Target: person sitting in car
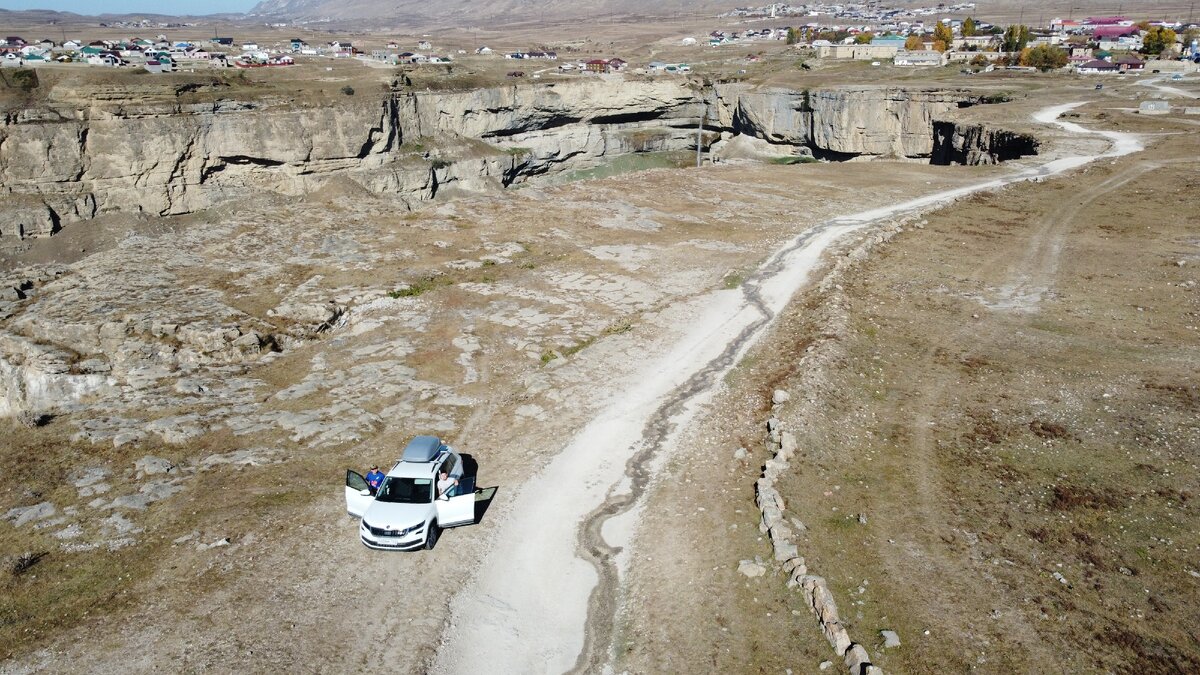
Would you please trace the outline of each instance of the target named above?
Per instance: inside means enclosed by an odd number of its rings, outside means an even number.
[[[365,477],[371,492],[373,494],[377,492],[385,477],[385,474],[380,471],[378,466],[372,466],[370,470]]]
[[[459,483],[458,479],[451,476],[444,467],[439,473],[439,479],[437,483],[437,487],[439,496],[447,497],[447,498],[455,496],[457,487]]]

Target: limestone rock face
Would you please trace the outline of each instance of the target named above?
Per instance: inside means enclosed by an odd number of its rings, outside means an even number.
[[[336,179],[349,180],[373,192],[397,195],[411,205],[448,192],[490,192],[546,174],[595,166],[619,154],[694,149],[698,122],[705,120],[701,146],[740,135],[766,141],[758,155],[810,155],[838,159],[869,157],[939,158],[949,161],[980,162],[1004,160],[1005,135],[956,127],[935,135],[935,120],[969,98],[966,92],[865,87],[805,91],[757,90],[745,85],[720,85],[701,93],[679,78],[643,80],[604,77],[463,91],[411,91],[401,87],[379,95],[308,105],[289,100],[223,100],[202,104],[164,103],[148,84],[96,91],[55,88],[41,106],[13,112],[0,119],[0,234],[22,237],[50,235],[65,225],[106,212],[140,212],[156,215],[184,214],[265,189],[290,196],[305,195]]]
[[[965,164],[969,165],[994,164],[1023,156],[1037,154],[1040,145],[1037,139],[1027,135],[978,124],[964,124],[951,121],[935,120],[932,125],[934,145],[931,161],[935,164]]]
[[[919,90],[875,87],[841,88],[797,92],[780,90],[758,91],[743,85],[716,85],[715,102],[722,122],[736,132],[758,136],[774,143],[809,146],[814,154],[845,158],[853,156],[869,156],[919,158],[929,157],[933,151],[932,124],[934,119],[947,113],[972,97],[965,92],[942,90]]]
[[[89,396],[104,393],[112,389],[116,383],[104,373],[88,372],[72,363],[72,355],[63,350],[5,333],[0,333],[0,418],[14,416],[23,411],[38,413],[51,410],[60,410]]]
[[[448,183],[469,191],[499,188],[528,176],[545,173],[573,158],[588,158],[595,162],[612,153],[676,149],[691,141],[691,135],[671,125],[689,126],[701,107],[693,92],[678,81],[615,83],[592,79],[576,83],[527,87],[502,87],[461,92],[390,93],[365,104],[360,101],[302,108],[289,102],[219,103],[207,105],[121,105],[82,101],[80,95],[52,96],[49,108],[8,115],[0,125],[0,188],[9,193],[0,207],[5,235],[48,236],[63,223],[92,217],[98,211],[124,211],[167,215],[191,212],[252,189],[267,189],[295,196],[320,187],[330,176],[345,175],[373,191],[398,193],[417,201],[433,198]],[[436,157],[415,157],[402,146],[406,139],[437,139],[450,149]],[[475,158],[454,145],[483,138],[497,147],[491,156]]]

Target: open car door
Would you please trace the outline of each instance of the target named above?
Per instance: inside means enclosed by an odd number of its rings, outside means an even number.
[[[347,470],[345,492],[347,511],[351,516],[361,518],[374,499],[366,479],[358,473],[352,470]]]
[[[459,482],[454,491],[454,496],[448,497],[439,497],[436,501],[438,524],[441,528],[448,528],[474,524],[475,518],[475,477],[463,477]]]

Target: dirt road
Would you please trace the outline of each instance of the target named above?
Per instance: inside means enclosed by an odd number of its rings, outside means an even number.
[[[1014,182],[1050,177],[1100,159],[1136,152],[1142,145],[1130,134],[1100,131],[1113,145],[1103,154],[1066,156],[1010,175],[827,221],[806,230],[778,250],[741,288],[697,298],[681,342],[666,347],[632,387],[606,407],[516,498],[509,519],[499,527],[494,545],[471,582],[452,602],[452,622],[434,666],[438,672],[487,669],[520,672],[595,671],[609,662],[618,571],[615,560],[633,525],[628,518],[607,532],[605,524],[635,508],[648,479],[647,464],[658,454],[671,454],[674,434],[688,425],[719,379],[756,340],[819,264],[823,251],[846,235],[901,214],[922,210],[977,192],[995,189]],[[1073,135],[1094,133],[1076,124],[1056,121],[1061,114],[1081,104],[1062,104],[1036,113],[1038,123],[1055,123]]]

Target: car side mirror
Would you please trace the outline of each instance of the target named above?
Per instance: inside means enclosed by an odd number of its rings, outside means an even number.
[[[363,496],[370,496],[372,492],[368,489],[364,489],[359,491],[359,494]]]

